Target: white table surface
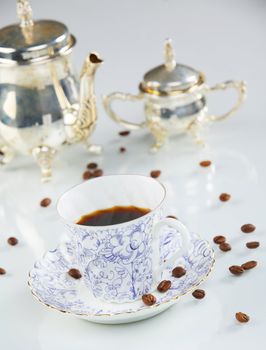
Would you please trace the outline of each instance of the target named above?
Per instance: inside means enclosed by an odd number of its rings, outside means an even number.
[[[162,61],[162,44],[165,37],[173,37],[178,61],[201,69],[206,73],[208,82],[213,83],[229,79],[245,79],[248,83],[248,98],[242,109],[230,120],[211,126],[206,134],[209,147],[203,150],[194,145],[188,137],[180,137],[171,141],[159,154],[152,156],[147,151],[152,139],[147,132],[135,132],[125,139],[117,136],[119,128],[110,120],[99,105],[99,123],[92,140],[104,145],[105,151],[101,157],[91,157],[80,145],[66,148],[56,160],[53,181],[48,184],[40,184],[38,170],[30,159],[18,158],[8,167],[0,171],[0,264],[8,273],[0,278],[0,347],[7,350],[106,349],[213,349],[237,348],[244,350],[252,348],[265,349],[266,311],[265,244],[266,224],[265,220],[266,170],[265,162],[266,132],[265,110],[266,46],[265,41],[266,19],[266,3],[262,0],[212,0],[194,1],[170,0],[127,0],[70,1],[34,0],[34,17],[58,19],[66,23],[79,40],[73,58],[79,66],[88,50],[98,50],[106,60],[97,74],[97,96],[116,90],[135,92],[144,72]],[[162,169],[161,181],[168,187],[168,214],[175,214],[192,230],[211,240],[214,235],[225,234],[232,245],[232,251],[224,254],[215,247],[217,263],[214,272],[204,286],[206,297],[200,301],[187,295],[168,311],[152,319],[133,324],[114,326],[99,325],[82,321],[46,308],[33,299],[27,285],[27,273],[34,263],[46,250],[54,248],[60,240],[62,229],[55,207],[56,200],[63,191],[80,181],[86,164],[93,160],[97,161],[107,174],[120,173],[133,173],[148,174],[153,169]],[[230,275],[228,266],[255,259],[259,267],[238,278]],[[1,0],[0,26],[6,25],[15,20],[15,1]],[[229,94],[224,98],[220,93],[212,104],[216,111],[225,110],[232,100]],[[234,314],[238,311],[246,312],[252,318],[248,324],[237,324]],[[249,221],[257,226],[257,231],[249,235],[242,234],[239,227]],[[133,117],[141,119],[141,108],[127,107],[123,110]],[[256,250],[247,250],[245,242],[258,239],[262,246]],[[48,208],[41,208],[38,201],[46,196],[51,197],[54,203]],[[205,158],[213,160],[213,166],[209,169],[199,168],[198,161]],[[220,203],[217,198],[224,191],[233,195],[229,203]],[[14,247],[7,245],[6,240],[9,236],[18,236],[19,244]],[[119,154],[118,149],[121,145],[127,148],[126,154]]]

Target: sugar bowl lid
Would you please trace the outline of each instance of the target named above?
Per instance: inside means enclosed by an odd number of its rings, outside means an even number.
[[[67,27],[62,23],[51,20],[43,20],[33,21],[32,16],[32,10],[28,0],[17,0],[17,13],[20,20],[20,24],[14,24],[0,29],[0,64],[18,64],[20,65],[34,63],[53,58],[57,56],[67,54],[72,48],[75,43],[75,39],[69,32]]]
[[[151,94],[162,96],[169,96],[190,91],[196,86],[202,84],[205,80],[204,74],[188,66],[181,64],[177,64],[175,60],[175,56],[173,48],[171,39],[168,39],[165,41],[164,52],[165,63],[152,69],[145,74],[142,81],[139,86],[141,91],[146,93]]]

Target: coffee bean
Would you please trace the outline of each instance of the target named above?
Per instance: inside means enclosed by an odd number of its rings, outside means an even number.
[[[179,219],[175,216],[173,215],[169,215],[165,217],[170,218],[178,220]]]
[[[51,203],[53,201],[49,198],[45,198],[40,201],[40,206],[44,207],[48,207]]]
[[[244,233],[251,233],[255,231],[256,227],[255,225],[251,224],[245,224],[241,226],[241,231]]]
[[[94,162],[90,162],[92,163],[87,164],[87,169],[96,169],[98,166],[98,164]]]
[[[257,262],[255,261],[249,261],[245,263],[240,266],[245,270],[248,270],[253,268],[257,266]]]
[[[128,136],[130,133],[130,131],[126,130],[124,131],[120,131],[119,134],[121,136]]]
[[[173,276],[177,278],[179,278],[185,275],[186,274],[186,270],[183,267],[179,266],[177,267],[175,267],[172,271],[172,276]]]
[[[194,298],[199,299],[203,299],[205,296],[205,291],[201,289],[197,289],[195,290],[194,290],[192,294]]]
[[[92,178],[93,176],[91,171],[88,170],[84,172],[82,178],[83,176],[83,180],[87,180]]]
[[[14,246],[18,243],[18,239],[15,237],[9,237],[7,241],[9,245]]]
[[[92,174],[93,177],[99,177],[103,175],[103,170],[99,169],[96,169]]]
[[[250,242],[246,243],[246,247],[250,249],[254,249],[259,247],[260,246],[260,242],[256,241],[252,241],[254,242]]]
[[[123,153],[126,152],[126,148],[124,147],[120,147],[119,151],[121,152],[119,153]]]
[[[75,268],[71,268],[68,272],[68,273],[72,278],[76,279],[80,279],[82,276],[79,270]]]
[[[154,170],[150,172],[150,176],[153,178],[157,178],[161,175],[161,171],[159,170]]]
[[[222,250],[224,252],[230,251],[231,249],[231,245],[229,243],[223,242],[225,243],[221,243],[219,246],[220,250]]]
[[[5,269],[0,267],[0,275],[2,275],[6,274],[6,270]]]
[[[219,197],[220,201],[225,202],[230,200],[231,196],[230,194],[226,193],[222,193]]]
[[[236,318],[239,322],[244,323],[248,322],[250,319],[250,317],[246,314],[241,312],[237,312],[235,315]]]
[[[143,303],[149,306],[151,306],[155,304],[156,302],[156,297],[154,295],[150,294],[146,294],[142,296],[142,299]]]
[[[224,236],[220,235],[216,236],[213,238],[214,243],[219,244],[224,243],[226,242],[226,238]]]
[[[171,288],[171,281],[169,280],[165,280],[161,281],[157,287],[157,290],[162,293],[163,293],[167,291]]]
[[[202,167],[208,167],[213,163],[209,160],[204,160],[202,161],[198,164]]]
[[[233,265],[229,267],[230,272],[235,275],[241,275],[244,271],[244,269],[240,266],[237,265]]]

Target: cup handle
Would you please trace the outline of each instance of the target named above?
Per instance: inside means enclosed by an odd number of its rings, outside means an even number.
[[[112,103],[114,100],[129,101],[138,101],[144,98],[142,93],[135,95],[127,93],[115,92],[103,97],[103,104],[105,109],[107,113],[113,120],[127,128],[131,130],[136,130],[142,128],[146,126],[146,122],[139,123],[135,123],[127,121],[116,114],[112,108]]]
[[[189,246],[190,238],[190,234],[187,228],[178,220],[171,218],[165,218],[160,221],[155,225],[153,233],[153,261],[155,265],[160,261],[160,251],[159,242],[161,229],[165,226],[171,227],[176,230],[176,232],[180,233],[181,237],[181,246],[179,250],[175,253],[168,259],[161,264],[154,272],[154,279],[156,283],[159,282],[160,275],[167,265],[174,263],[176,259],[180,257],[188,250]]]
[[[219,83],[211,87],[207,86],[203,87],[206,92],[211,92],[219,90],[233,89],[237,90],[238,94],[238,99],[236,103],[227,113],[221,115],[215,116],[217,115],[210,115],[206,117],[208,120],[215,121],[219,121],[224,119],[230,116],[237,111],[243,102],[246,96],[246,92],[247,88],[246,82],[242,81],[224,81],[226,82]]]

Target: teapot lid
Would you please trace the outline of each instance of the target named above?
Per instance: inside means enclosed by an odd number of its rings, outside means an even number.
[[[174,52],[171,39],[167,39],[165,42],[164,51],[165,63],[162,65],[156,67],[149,71],[144,75],[143,80],[140,84],[140,90],[146,93],[162,96],[175,95],[180,93],[187,92],[192,89],[192,88],[201,84],[205,81],[204,74],[188,66],[176,63],[175,58]]]
[[[0,30],[0,64],[29,64],[38,62],[53,58],[57,56],[67,54],[72,48],[75,43],[75,38],[69,32],[67,27],[62,23],[51,20],[40,20],[32,22],[32,10],[28,0],[17,0],[17,13],[21,23],[10,25],[1,29]]]

